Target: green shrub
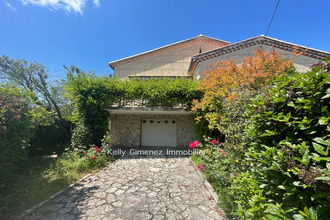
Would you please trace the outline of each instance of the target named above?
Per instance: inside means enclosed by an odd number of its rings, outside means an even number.
[[[0,195],[10,187],[10,183],[15,177],[14,172],[19,162],[27,158],[27,149],[29,145],[29,142],[33,135],[33,119],[29,105],[30,100],[27,94],[20,90],[3,84],[0,88],[0,168]],[[6,209],[6,203],[1,200],[0,203],[0,212],[4,209]]]
[[[84,126],[84,124],[78,124],[73,131],[72,136],[71,143],[72,149],[73,149],[77,148],[83,150],[87,150],[88,146],[92,143],[92,134],[87,127]]]
[[[102,139],[102,145],[100,148],[96,146],[92,146],[88,149],[84,150],[76,148],[75,150],[66,152],[61,155],[51,167],[48,175],[50,179],[65,179],[69,184],[73,180],[75,180],[83,173],[99,168],[104,167],[108,161],[112,161],[116,158],[108,154],[109,149],[109,145],[105,141],[105,139]]]
[[[228,194],[229,192],[230,198],[237,203],[233,205],[235,211],[232,213],[238,216],[243,217],[247,219],[261,219],[264,215],[264,211],[266,207],[264,204],[267,199],[263,196],[263,192],[253,174],[249,172],[244,172],[236,176],[232,179],[232,183],[229,187]]]
[[[330,205],[330,176],[329,170],[330,126],[329,122],[330,118],[330,89],[329,66],[319,63],[311,71],[304,74],[296,74],[280,77],[269,91],[262,95],[256,97],[248,109],[252,122],[247,134],[251,139],[247,160],[252,161],[252,166],[251,170],[266,200],[258,206],[262,207],[269,203],[282,208],[277,211],[287,214],[288,218],[301,219],[315,219],[315,214],[321,219],[327,218]],[[241,207],[246,210],[249,206]]]
[[[0,168],[0,191],[5,185],[5,181],[16,166],[16,163],[27,158],[27,149],[29,145],[29,142],[33,135],[32,122],[33,118],[30,112],[29,101],[27,94],[18,89],[7,86],[1,86],[0,89]]]
[[[45,155],[54,153],[60,154],[64,152],[67,145],[69,145],[65,134],[63,130],[55,123],[50,123],[47,125],[40,125],[35,128],[35,134],[33,138],[32,138],[30,142],[30,146],[28,150],[30,156],[37,155]],[[65,122],[66,126],[66,130],[69,130],[70,122],[64,119],[63,118],[63,122]]]
[[[273,83],[269,89],[249,101],[253,94],[245,94],[230,105],[234,108],[225,109],[215,120],[219,121],[217,127],[225,136],[224,145],[220,148],[227,153],[224,158],[219,152],[219,148],[206,139],[204,144],[199,146],[204,153],[199,155],[193,155],[192,159],[201,166],[208,179],[219,195],[222,207],[228,215],[242,219],[326,219],[330,204],[330,175],[329,151],[330,145],[330,101],[330,82],[329,75],[330,65],[328,60],[328,64],[317,63],[311,72],[303,74],[291,72],[274,79]]]
[[[229,189],[233,182],[233,178],[239,175],[244,168],[245,163],[243,159],[244,154],[244,150],[229,143],[224,143],[208,137],[204,137],[202,143],[197,145],[196,149],[197,149],[196,153],[192,155],[192,159],[199,167],[205,174],[207,179],[213,187],[217,192],[221,201],[221,208],[229,215],[236,205],[233,202],[233,195],[231,195]]]

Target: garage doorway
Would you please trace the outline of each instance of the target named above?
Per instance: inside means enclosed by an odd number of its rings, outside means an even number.
[[[156,147],[176,147],[177,145],[177,121],[174,119],[142,119],[142,127],[141,142],[141,146]]]

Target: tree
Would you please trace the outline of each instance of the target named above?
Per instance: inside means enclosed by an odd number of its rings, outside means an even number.
[[[29,105],[31,101],[27,93],[18,88],[14,88],[8,85],[4,85],[0,87],[0,168],[0,191],[6,187],[8,178],[15,167],[17,162],[26,158],[27,152],[26,150],[33,135],[32,122],[33,118],[30,106]]]
[[[273,50],[266,51],[262,49],[257,49],[254,56],[245,57],[240,65],[233,59],[221,61],[217,62],[212,68],[203,74],[204,77],[198,89],[204,92],[203,98],[199,100],[194,100],[192,110],[200,115],[197,120],[205,119],[208,121],[210,130],[216,128],[223,132],[224,132],[220,119],[226,112],[229,114],[238,111],[244,107],[249,97],[261,90],[273,76],[278,75],[293,68],[293,60],[295,56],[300,55],[296,52],[294,52],[294,56],[289,60],[281,56],[280,52]],[[232,115],[232,122],[239,119],[233,119],[238,115],[243,116],[237,112],[236,116]]]
[[[65,126],[65,122],[64,122],[60,107],[54,95],[58,90],[56,87],[51,85],[49,81],[49,77],[47,68],[41,64],[36,62],[29,63],[25,60],[21,59],[16,59],[18,60],[11,59],[7,56],[2,56],[0,59],[0,75],[7,80],[16,84],[22,87],[26,90],[31,92],[32,98],[36,104],[45,106],[49,111],[54,110],[56,114],[55,121],[57,124],[63,131],[69,142],[70,136]]]

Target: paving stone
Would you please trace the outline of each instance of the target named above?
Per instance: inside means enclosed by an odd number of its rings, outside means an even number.
[[[115,195],[113,194],[108,194],[106,200],[108,204],[110,204],[116,201],[117,201],[117,199]]]
[[[62,202],[63,200],[67,198],[65,194],[63,194],[54,198],[53,202],[58,203]]]
[[[147,220],[152,219],[153,216],[149,213],[147,212],[140,212],[135,215],[133,216],[132,217],[131,219],[138,220],[142,220],[140,219]]]
[[[83,214],[84,210],[85,209],[77,207],[75,208],[71,211],[71,214],[76,215],[78,215]]]
[[[100,208],[102,207],[96,207],[98,208],[88,210],[87,212],[88,216],[94,217],[98,217],[97,216],[105,214],[104,209]]]
[[[59,214],[60,215],[66,214],[70,212],[73,208],[72,207],[68,207],[66,208],[62,208],[57,211]]]
[[[218,213],[221,213],[213,200],[210,200],[211,193],[205,188],[203,180],[192,165],[189,158],[126,158],[120,159],[109,165],[100,171],[81,181],[48,203],[43,207],[36,209],[22,219],[89,219],[156,219],[196,219],[200,220],[205,219],[226,219]]]
[[[95,207],[97,207],[102,206],[108,202],[104,199],[101,199],[97,201],[95,205]]]
[[[74,216],[72,216],[69,214],[66,215],[58,216],[53,220],[74,220]]]
[[[76,203],[72,202],[68,203],[65,205],[65,208],[72,208],[76,206]]]
[[[47,208],[49,212],[54,212],[59,209],[63,207],[65,205],[60,203],[58,204],[55,203],[50,206],[48,207]]]
[[[162,215],[154,215],[152,219],[155,220],[162,220],[166,218]]]
[[[122,202],[118,201],[115,202],[111,204],[116,208],[120,208],[123,204]]]
[[[110,188],[105,191],[106,193],[110,193],[110,194],[116,191],[117,190],[119,189],[115,187],[112,187]]]
[[[93,195],[96,197],[101,198],[105,198],[107,194],[106,192],[100,191],[102,192],[98,192]]]
[[[106,205],[104,209],[105,213],[111,213],[115,208],[110,205]]]
[[[115,190],[115,195],[118,196],[122,195],[122,193],[123,195],[125,191],[121,189],[120,189],[116,191]]]

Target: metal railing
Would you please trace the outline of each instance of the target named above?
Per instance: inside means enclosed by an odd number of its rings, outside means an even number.
[[[132,100],[125,100],[125,99],[115,103],[111,106],[112,108],[129,107],[154,107],[171,108],[175,108],[184,109],[188,107],[186,104],[178,102],[179,103],[168,103],[164,104],[162,103],[152,104],[151,105],[147,99],[143,100],[144,99]]]

